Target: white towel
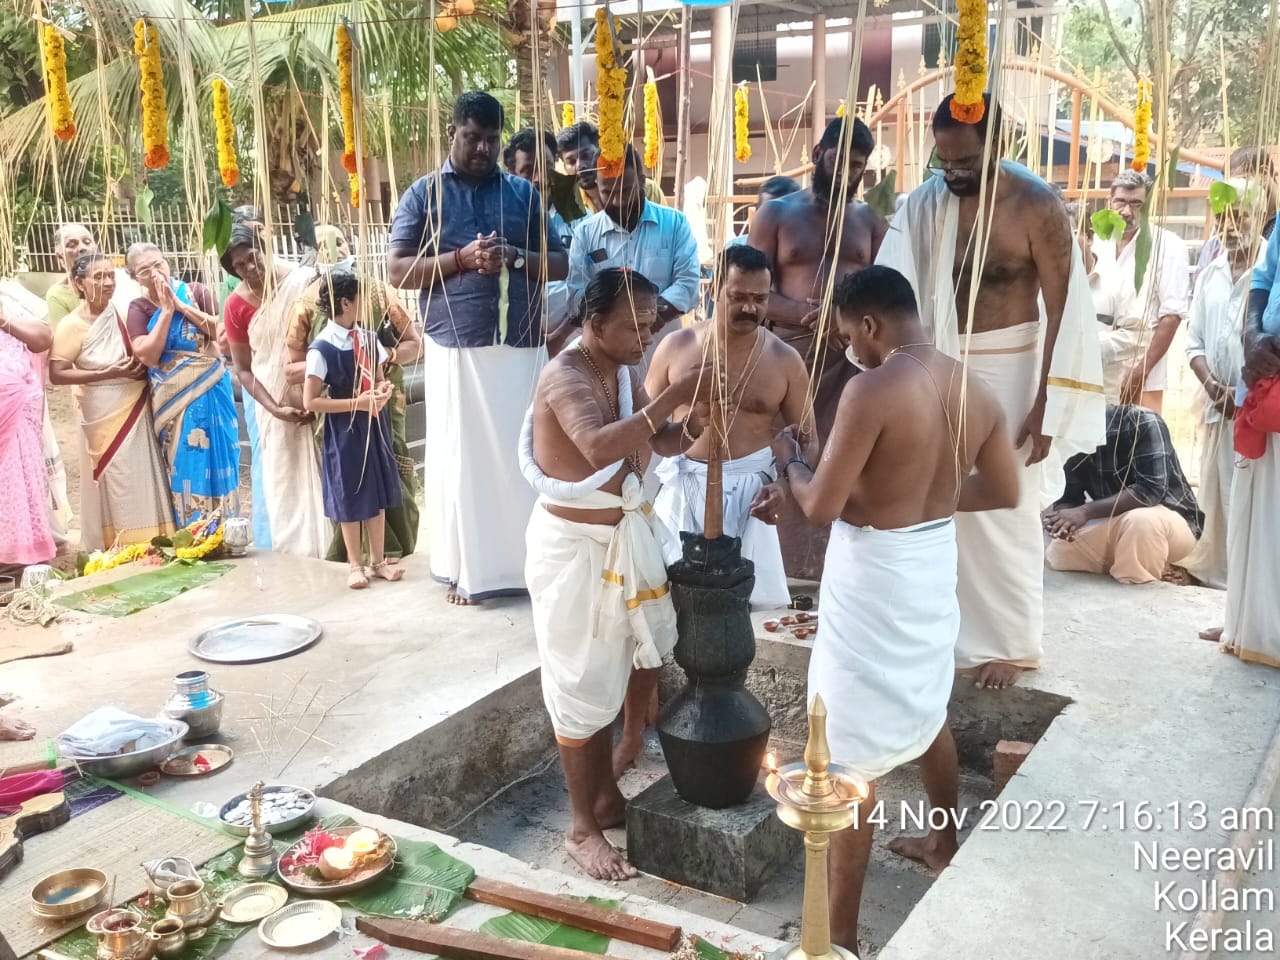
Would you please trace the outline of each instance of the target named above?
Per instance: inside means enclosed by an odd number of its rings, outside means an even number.
[[[820,693],[829,709],[827,728],[832,758],[872,781],[925,753],[944,724],[954,675],[953,654],[960,618],[956,595],[956,531],[950,518],[892,530],[856,527],[837,519],[832,526],[821,587],[821,618],[808,673],[808,701]]]

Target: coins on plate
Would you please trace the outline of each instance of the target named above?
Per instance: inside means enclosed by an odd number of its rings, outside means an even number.
[[[286,786],[269,786],[264,789],[261,805],[261,818],[263,826],[269,830],[274,826],[302,818],[315,804],[315,794],[302,788]],[[246,829],[252,825],[252,807],[247,795],[242,795],[221,811],[220,817],[224,823]]]

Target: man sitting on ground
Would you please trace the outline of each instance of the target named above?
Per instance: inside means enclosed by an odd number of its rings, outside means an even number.
[[[1043,514],[1044,528],[1053,539],[1047,549],[1047,561],[1054,570],[1109,574],[1120,583],[1150,583],[1163,577],[1169,565],[1178,563],[1192,551],[1205,521],[1179,463],[1168,429],[1158,414],[1137,405],[1108,405],[1107,440],[1092,454],[1079,454],[1066,463],[1066,489],[1061,499]]]
[[[947,774],[930,799],[951,812],[957,807],[957,758],[947,719],[959,625],[955,512],[1011,508],[1017,503],[1019,483],[1012,444],[996,395],[977,378],[965,378],[963,365],[934,348],[920,320],[912,287],[903,275],[883,265],[848,274],[835,290],[836,327],[865,372],[846,383],[820,463],[815,443],[803,454],[790,426],[774,442],[775,457],[803,513],[814,523],[832,523],[821,586],[821,621],[808,672],[808,695],[822,695],[829,711],[828,730],[831,752],[869,782],[870,790],[853,828],[832,836],[831,931],[833,941],[856,952],[860,897],[870,854],[876,779],[923,755],[930,769]],[[931,835],[932,853],[949,860],[957,844],[954,826]]]
[[[583,336],[545,366],[521,434],[519,453],[521,472],[539,496],[527,528],[525,571],[541,665],[543,695],[557,740],[572,810],[572,823],[565,842],[570,855],[592,878],[621,881],[637,873],[601,832],[625,821],[625,805],[611,767],[611,726],[625,700],[641,716],[655,688],[662,657],[673,649],[676,638],[675,612],[668,591],[661,528],[642,496],[641,481],[650,450],[669,456],[681,454],[701,431],[697,421],[668,423],[675,410],[705,397],[710,372],[698,365],[650,400],[636,371],[658,316],[657,286],[630,270],[612,268],[600,271],[585,287]],[[629,682],[634,664],[641,682]]]

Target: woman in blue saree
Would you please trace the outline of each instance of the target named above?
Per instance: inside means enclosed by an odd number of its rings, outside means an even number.
[[[128,249],[127,269],[145,292],[131,303],[127,324],[135,356],[148,366],[156,434],[168,468],[175,520],[180,527],[219,509],[224,517],[239,514],[239,447],[238,422],[230,372],[223,364],[217,348],[217,318],[212,296],[204,286],[175,280],[161,251],[153,244],[138,243]]]

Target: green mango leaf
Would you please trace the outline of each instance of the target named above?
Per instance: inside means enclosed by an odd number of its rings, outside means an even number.
[[[1126,225],[1124,219],[1116,212],[1108,208],[1104,208],[1094,213],[1091,217],[1091,223],[1095,236],[1100,240],[1108,241],[1117,239],[1123,235]]]
[[[135,214],[138,221],[148,227],[154,227],[151,209],[155,194],[145,183],[138,191],[135,200]]]
[[[553,170],[548,172],[550,199],[556,210],[568,224],[586,216],[586,212],[581,202],[576,177]]]
[[[206,217],[203,224],[203,250],[214,249],[219,256],[224,252],[229,241],[233,220],[232,210],[223,198],[219,197],[210,213]]]
[[[508,913],[489,919],[480,925],[480,932],[506,939],[535,943],[554,947],[580,950],[585,952],[599,954],[605,953],[610,939],[607,935],[596,933],[559,923],[518,913]],[[607,909],[617,909],[618,901],[594,898],[582,898],[584,902]]]
[[[1165,167],[1167,178],[1167,184],[1170,189],[1176,188],[1177,167],[1180,157],[1180,147],[1175,147],[1168,156]]]
[[[171,539],[173,547],[178,548],[190,547],[194,542],[194,538],[192,532],[184,528],[177,531]]]
[[[897,194],[896,187],[896,170],[890,170],[887,175],[874,186],[865,192],[864,199],[873,211],[886,218],[892,216],[895,211]]]
[[[1232,185],[1223,181],[1218,181],[1211,184],[1209,190],[1209,200],[1212,213],[1216,216],[1220,215],[1230,206],[1239,201],[1239,191]]]

